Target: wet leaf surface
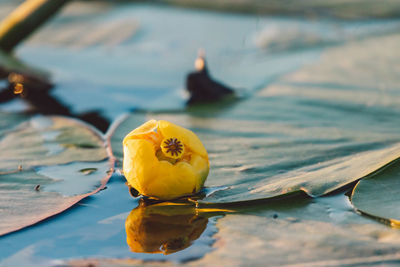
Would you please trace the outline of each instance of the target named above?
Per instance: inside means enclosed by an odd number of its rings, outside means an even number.
[[[400,115],[400,110],[394,107],[400,98],[395,88],[383,92],[384,102],[379,101],[379,87],[371,89],[356,85],[359,75],[363,77],[376,72],[375,68],[367,66],[359,73],[359,68],[354,70],[356,81],[342,76],[341,87],[327,87],[328,93],[319,88],[319,94],[314,92],[314,86],[319,86],[308,73],[318,74],[319,69],[334,69],[337,63],[333,59],[339,52],[351,55],[357,47],[358,53],[347,65],[347,72],[351,72],[354,65],[361,65],[370,60],[370,49],[378,62],[387,60],[390,56],[383,47],[390,48],[400,43],[400,37],[394,36],[361,41],[358,45],[350,45],[328,50],[315,65],[320,67],[307,66],[259,92],[256,96],[218,106],[199,106],[187,109],[186,114],[174,113],[136,113],[118,122],[120,126],[114,126],[115,132],[111,140],[114,153],[118,159],[122,156],[120,140],[131,130],[150,118],[167,120],[191,129],[197,133],[209,151],[211,171],[205,186],[230,186],[227,190],[220,191],[204,199],[205,202],[226,202],[250,200],[273,197],[302,190],[312,196],[319,196],[327,194],[352,183],[378,170],[400,157],[399,123],[394,118]],[[380,81],[390,87],[399,84],[397,76],[388,65],[387,79]],[[331,78],[327,75],[323,84],[332,84],[335,77]],[[342,96],[346,99],[339,99],[332,97],[336,93]],[[380,53],[374,49],[378,43],[381,47]],[[371,95],[368,97],[356,97],[361,94]],[[382,64],[381,74],[386,72]],[[324,71],[317,79],[323,79]],[[365,50],[358,49],[361,44]],[[283,86],[290,89],[280,90]],[[344,95],[338,93],[346,90]]]
[[[330,206],[330,208],[324,211],[323,205],[311,204],[304,208],[296,209],[305,214],[297,214],[289,209],[285,211],[275,210],[279,217],[274,219],[272,214],[267,217],[250,215],[229,215],[219,220],[217,225],[220,231],[216,235],[217,241],[214,245],[216,250],[197,262],[193,262],[194,267],[205,263],[228,264],[260,265],[264,263],[271,266],[290,264],[304,266],[324,266],[328,265],[341,266],[350,263],[361,265],[367,264],[370,260],[371,255],[376,255],[375,262],[385,263],[385,258],[389,258],[386,264],[392,261],[398,262],[400,258],[398,252],[399,244],[398,240],[399,232],[381,225],[375,224],[361,220],[351,210],[350,204],[345,210]],[[306,214],[313,209],[312,215]]]
[[[110,175],[106,173],[112,166],[112,162],[109,157],[104,139],[95,129],[79,121],[63,117],[52,117],[36,116],[32,118],[22,116],[0,113],[0,122],[4,127],[1,131],[0,148],[2,152],[0,159],[0,213],[1,217],[0,230],[0,236],[36,223],[61,212],[73,205],[83,198],[96,192],[105,185]],[[83,168],[96,171],[90,173],[83,173],[79,171]]]
[[[380,172],[372,176],[358,182],[351,195],[351,201],[355,208],[365,215],[373,217],[387,224],[397,228],[400,228],[400,192],[399,194],[400,186],[400,162],[397,161]]]

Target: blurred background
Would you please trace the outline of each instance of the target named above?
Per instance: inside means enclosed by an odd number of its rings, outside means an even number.
[[[189,96],[185,90],[187,74],[195,69],[193,65],[200,48],[205,51],[209,72],[212,77],[233,89],[241,98],[250,95],[290,72],[317,59],[325,48],[363,39],[396,33],[400,25],[398,18],[400,4],[396,0],[372,1],[320,1],[316,0],[302,1],[271,1],[246,0],[230,1],[162,0],[156,1],[53,1],[64,8],[48,20],[32,33],[20,42],[12,48],[11,55],[29,68],[13,65],[8,57],[3,57],[4,77],[11,72],[23,72],[41,80],[31,82],[48,93],[34,99],[33,94],[16,93],[14,98],[9,92],[1,94],[0,109],[7,111],[29,110],[46,114],[52,113],[76,116],[90,122],[105,132],[109,123],[122,113],[134,110],[182,110]],[[0,5],[0,17],[4,20],[22,1],[1,0]],[[13,90],[18,79],[14,77],[11,81]],[[9,86],[5,81],[3,88]]]

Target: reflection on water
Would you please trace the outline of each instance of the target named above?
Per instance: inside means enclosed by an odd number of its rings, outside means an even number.
[[[76,114],[65,104],[57,98],[52,95],[52,91],[54,86],[47,77],[42,76],[31,73],[27,73],[4,70],[0,65],[0,104],[10,102],[18,98],[29,104],[29,108],[27,111],[34,114],[53,115],[59,115],[75,117],[92,124],[100,130],[104,132],[108,129],[109,121],[98,111],[89,111],[84,113]]]
[[[127,242],[132,252],[143,253],[162,253],[166,255],[180,251],[190,246],[194,241],[198,239],[206,228],[208,222],[208,218],[223,214],[229,210],[213,209],[203,209],[197,208],[193,203],[170,203],[166,202],[149,205],[142,201],[139,206],[132,210],[126,220],[125,225],[127,238]]]

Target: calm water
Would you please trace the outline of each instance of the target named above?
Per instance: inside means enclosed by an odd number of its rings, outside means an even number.
[[[337,85],[325,84],[322,76],[342,77],[347,73],[334,72],[321,66],[321,81],[316,77],[316,83],[298,91],[292,90],[304,77],[281,83],[280,89],[260,90],[271,84],[285,79],[286,75],[321,59],[326,49],[363,40],[395,35],[400,26],[400,20],[383,20],[343,21],[331,19],[308,20],[301,18],[273,17],[216,13],[138,4],[100,5],[78,4],[70,7],[17,50],[16,54],[27,63],[49,71],[56,86],[51,93],[77,113],[96,110],[112,121],[125,112],[141,109],[155,111],[184,111],[186,98],[184,88],[186,74],[191,71],[199,48],[205,48],[210,71],[215,78],[231,86],[245,99],[257,94],[263,97],[298,96],[308,105],[298,114],[314,114],[323,105],[326,124],[325,130],[330,130],[342,116],[347,131],[357,126],[356,116],[347,118],[347,113],[358,112],[360,108],[373,107],[365,112],[376,112],[377,117],[387,118],[387,113],[398,114],[399,82],[393,73],[387,76],[388,84],[383,84],[377,91],[374,84],[364,84],[356,74],[353,87],[340,88],[340,79]],[[63,260],[86,258],[135,258],[149,260],[170,260],[176,263],[196,259],[214,250],[216,239],[218,215],[206,217],[193,244],[184,250],[169,255],[157,254],[133,253],[126,242],[125,222],[133,209],[137,208],[139,201],[130,197],[122,177],[116,173],[112,178],[106,190],[88,198],[66,212],[48,221],[1,238],[0,265],[9,266],[35,265],[40,266],[59,264]],[[345,196],[341,195],[312,204],[325,210],[334,223],[342,223],[345,218],[354,216]],[[291,101],[282,102],[276,110],[281,118],[288,118],[283,123],[292,124],[296,114]],[[21,99],[0,105],[1,110],[15,111],[29,108]],[[394,136],[398,128],[393,128],[394,121],[382,124],[382,131]],[[344,114],[327,112],[327,108],[337,109],[339,102]],[[393,65],[393,69],[400,71],[398,62],[384,62]],[[378,64],[371,57],[366,65]],[[318,138],[304,141],[312,144],[318,142]],[[355,51],[342,57],[357,56]],[[260,216],[269,217],[262,212],[254,212]],[[306,97],[310,95],[318,96],[311,100]],[[370,222],[362,217],[361,224]],[[296,167],[298,163],[293,159],[292,165]],[[361,151],[363,147],[350,148]]]

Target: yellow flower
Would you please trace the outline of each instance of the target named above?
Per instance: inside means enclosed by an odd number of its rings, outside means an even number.
[[[158,121],[154,120],[150,120],[128,134],[123,141],[124,154],[123,165],[124,174],[130,186],[134,188],[142,195],[163,200],[168,200],[197,193],[202,187],[208,175],[209,169],[209,162],[207,152],[200,140],[192,131],[163,120]]]

